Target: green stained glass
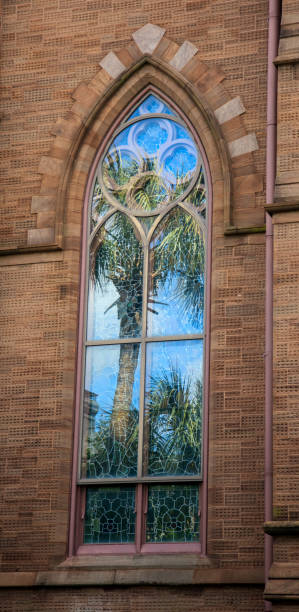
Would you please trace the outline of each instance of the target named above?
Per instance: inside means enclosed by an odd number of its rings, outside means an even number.
[[[143,258],[143,250],[137,230],[130,222],[126,216],[121,213],[116,213],[109,218],[93,239],[90,255],[90,271],[88,301],[87,336],[89,340],[138,337],[141,328],[142,308]]]
[[[121,487],[108,487],[94,488],[88,487],[86,491],[86,506],[84,532],[84,543],[114,544],[134,542],[135,536],[135,487],[129,486],[123,486]]]
[[[140,369],[140,345],[134,343],[117,345],[87,347],[86,356],[85,387],[84,394],[81,472],[82,477],[91,478],[107,478],[136,476],[137,472],[139,399]]]
[[[199,540],[199,512],[198,485],[183,484],[149,485],[148,496],[148,506],[146,528],[146,541],[154,543],[173,542],[195,542]]]

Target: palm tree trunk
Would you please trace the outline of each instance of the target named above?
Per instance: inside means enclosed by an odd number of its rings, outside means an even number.
[[[115,438],[120,441],[124,441],[126,437],[129,414],[132,404],[133,389],[139,353],[139,344],[121,344],[120,347],[119,366],[116,389],[115,391],[111,416],[111,425]]]

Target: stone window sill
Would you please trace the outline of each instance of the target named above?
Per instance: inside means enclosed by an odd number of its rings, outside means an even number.
[[[180,555],[129,555],[125,557],[113,555],[109,556],[81,556],[68,558],[54,570],[35,572],[7,572],[0,573],[0,587],[33,587],[112,586],[155,585],[167,586],[214,584],[264,584],[263,568],[233,568],[223,569],[215,567],[209,558],[191,554]]]

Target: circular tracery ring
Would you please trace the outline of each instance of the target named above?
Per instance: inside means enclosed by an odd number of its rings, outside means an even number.
[[[104,152],[99,164],[97,174],[99,186],[107,203],[119,210],[126,211],[130,210],[130,214],[146,217],[159,214],[171,204],[175,205],[187,199],[195,185],[203,187],[205,183],[203,175],[203,163],[198,149],[193,138],[180,117],[174,114],[165,114],[165,104],[156,97],[153,103],[150,95],[137,108],[129,118],[123,122]]]

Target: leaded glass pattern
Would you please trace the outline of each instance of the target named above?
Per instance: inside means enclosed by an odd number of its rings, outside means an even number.
[[[95,489],[88,487],[86,493],[86,504],[84,532],[84,543],[121,544],[134,542],[135,536],[135,487],[124,486],[120,487],[103,487]]]
[[[198,485],[169,484],[165,485],[157,485],[149,486],[148,495],[148,504],[146,530],[146,541],[154,543],[194,542],[199,539],[199,506],[198,502],[199,490]]]
[[[201,147],[181,115],[153,91],[142,98],[119,125],[104,149],[95,172],[89,210],[89,247],[84,356],[84,382],[82,396],[80,483],[86,486],[86,511],[84,542],[100,544],[131,543],[135,538],[135,516],[144,526],[144,534],[137,540],[150,543],[197,542],[199,537],[199,485],[201,474],[205,300],[205,268],[207,209],[207,180]],[[138,514],[149,492],[146,525]]]

